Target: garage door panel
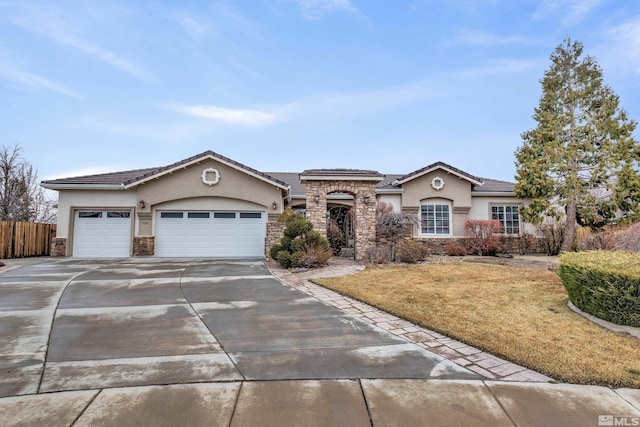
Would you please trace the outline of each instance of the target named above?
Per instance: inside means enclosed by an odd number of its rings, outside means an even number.
[[[190,256],[199,257],[251,257],[264,255],[264,242],[266,231],[266,212],[218,212],[214,211],[202,212],[179,212],[183,218],[169,218],[166,212],[159,211],[156,215],[156,256],[186,257]],[[172,216],[178,216],[175,211]]]
[[[74,225],[73,256],[84,258],[95,258],[126,257],[130,256],[131,240],[131,216],[129,211],[96,211],[82,210],[75,213]]]

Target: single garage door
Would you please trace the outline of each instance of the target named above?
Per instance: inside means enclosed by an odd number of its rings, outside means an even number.
[[[130,256],[131,236],[131,212],[115,210],[80,210],[75,213],[73,256],[83,258],[95,258],[126,257]]]
[[[266,214],[262,212],[240,211],[160,211],[156,213],[155,252],[156,256],[165,257],[259,257],[264,256],[264,247],[266,228]]]

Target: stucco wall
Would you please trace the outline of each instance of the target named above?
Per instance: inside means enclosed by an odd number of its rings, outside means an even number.
[[[135,191],[129,190],[59,190],[57,237],[70,237],[69,234],[72,227],[73,216],[72,209],[85,208],[134,208],[137,200]]]
[[[436,170],[406,183],[402,185],[404,191],[402,195],[402,208],[415,208],[420,206],[421,200],[432,198],[440,198],[452,200],[454,207],[471,207],[471,184],[455,175],[450,174],[442,170]],[[436,190],[432,187],[431,182],[437,176],[444,180],[444,186],[440,191]]]
[[[394,212],[401,212],[402,202],[402,194],[379,194],[377,198],[378,203],[383,202],[391,204]]]
[[[491,205],[523,205],[525,202],[521,199],[514,197],[499,197],[495,196],[487,197],[482,197],[474,196],[472,200],[472,205],[469,214],[470,219],[491,219],[491,213],[490,209]],[[528,223],[523,223],[521,219],[521,227],[525,227],[521,231],[537,234],[534,226]]]
[[[161,203],[174,200],[204,197],[217,197],[246,200],[262,206],[270,214],[280,214],[282,210],[282,191],[272,185],[233,168],[212,160],[207,160],[200,163],[164,176],[157,180],[149,181],[138,187],[138,200],[144,200],[146,206],[143,212],[150,212],[152,208]],[[211,167],[217,169],[220,173],[220,179],[217,184],[211,186],[204,184],[201,177],[203,170]],[[272,202],[276,202],[276,209],[272,209]]]

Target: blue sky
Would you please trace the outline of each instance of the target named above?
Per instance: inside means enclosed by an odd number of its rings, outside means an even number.
[[[520,134],[536,125],[531,117],[542,90],[539,83],[554,48],[567,36],[583,42],[586,53],[595,56],[604,71],[605,81],[614,89],[631,118],[640,119],[640,2],[628,0],[364,0],[80,1],[0,1],[0,114],[1,144],[21,144],[25,158],[37,168],[42,179],[165,165],[210,149],[261,171],[301,171],[306,168],[339,167],[373,169],[385,173],[407,173],[440,160],[478,176],[513,181],[515,149],[521,144]]]

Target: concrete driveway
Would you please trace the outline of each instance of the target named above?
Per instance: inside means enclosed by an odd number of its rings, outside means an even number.
[[[274,278],[259,261],[137,260],[99,261],[51,260],[10,271],[0,276],[0,388],[0,396],[141,385],[248,380],[301,379],[400,378],[480,379],[478,375],[283,284]]]
[[[557,384],[490,381],[444,358],[276,280],[260,261],[146,260],[93,261],[42,259],[27,262],[23,267],[0,274],[0,426],[176,425],[230,426],[330,425],[507,425],[598,425],[601,416],[616,416],[615,422],[640,420],[640,394],[637,390]]]

